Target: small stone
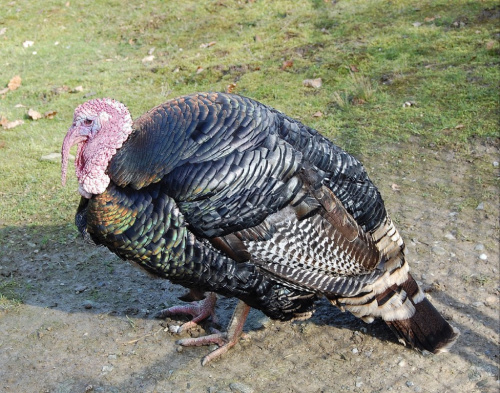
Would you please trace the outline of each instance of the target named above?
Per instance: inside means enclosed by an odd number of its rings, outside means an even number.
[[[498,161],[494,161],[493,164],[494,167],[499,167],[499,162]]]
[[[485,250],[483,249],[485,248],[483,244],[480,243],[476,245],[474,249],[474,250],[479,251]]]
[[[104,365],[102,368],[102,372],[105,373],[111,372],[114,368],[114,366],[110,365]]]
[[[358,354],[359,350],[357,348],[353,348],[351,352],[354,354]]]
[[[168,328],[169,332],[173,333],[177,333],[180,329],[180,326],[178,325],[169,325]]]
[[[484,253],[483,253],[478,257],[482,260],[484,260],[484,261],[488,259],[487,255]]]
[[[177,345],[176,352],[181,353],[183,350],[183,346],[179,345],[178,347]]]
[[[449,240],[456,240],[455,236],[452,234],[450,233],[446,233],[444,237]]]
[[[361,381],[357,381],[355,384],[355,386],[359,388],[359,387],[363,386],[363,382]]]
[[[476,210],[484,210],[484,202],[480,202],[476,208]]]
[[[436,245],[431,248],[431,250],[432,252],[437,255],[445,255],[447,252],[443,247]]]
[[[472,303],[472,306],[478,308],[483,307],[484,305],[484,303],[479,301],[477,302]]]
[[[89,300],[87,300],[83,302],[83,306],[85,309],[89,309],[93,308],[93,303]]]
[[[75,288],[75,291],[77,294],[85,291],[88,287],[85,285],[80,285]]]
[[[404,367],[406,366],[406,362],[405,360],[401,360],[398,364],[399,367]]]
[[[487,297],[486,298],[484,304],[488,306],[493,306],[497,301],[497,297],[492,295],[491,295]]]
[[[419,386],[415,386],[414,391],[417,393],[418,393],[422,392],[422,388]]]
[[[407,381],[406,384],[407,388],[408,387],[414,386],[414,383],[411,381]]]
[[[235,383],[231,383],[229,386],[232,392],[237,393],[253,393],[254,391],[254,389],[249,386],[242,383],[236,382]]]

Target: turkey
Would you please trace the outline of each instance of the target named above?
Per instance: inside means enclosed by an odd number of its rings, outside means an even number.
[[[422,351],[436,353],[447,351],[460,333],[447,322],[431,304],[410,274],[404,251],[404,243],[387,213],[382,199],[360,162],[314,130],[272,108],[242,96],[220,93],[198,93],[173,99],[152,109],[134,121],[125,105],[111,99],[92,99],[76,108],[72,125],[64,139],[62,149],[62,183],[65,183],[70,148],[77,143],[75,166],[81,200],[76,215],[76,225],[84,237],[107,247],[123,259],[135,262],[149,272],[191,289],[184,299],[190,301],[206,298],[200,303],[164,310],[162,316],[181,311],[193,315],[193,324],[213,314],[216,294],[240,299],[226,332],[180,341],[182,345],[218,344],[219,348],[204,358],[203,364],[218,357],[237,342],[250,307],[257,308],[273,319],[289,320],[310,315],[317,299],[324,297],[334,305],[368,322],[381,317],[402,342]]]

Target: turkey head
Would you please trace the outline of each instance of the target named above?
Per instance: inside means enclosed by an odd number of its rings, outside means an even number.
[[[126,106],[110,98],[91,100],[75,108],[73,122],[64,139],[62,149],[62,184],[65,185],[69,153],[70,149],[73,145],[78,144],[75,162],[76,175],[79,183],[79,191],[82,196],[89,199],[95,194],[99,194],[105,191],[111,180],[106,173],[106,169],[112,157],[122,145],[132,131],[132,121],[130,113]]]

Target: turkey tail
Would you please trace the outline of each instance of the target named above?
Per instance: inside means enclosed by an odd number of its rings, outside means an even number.
[[[412,276],[409,274],[408,279],[395,290],[400,292],[406,292],[407,298],[411,303],[415,310],[414,314],[409,318],[403,319],[387,320],[382,316],[387,324],[398,337],[402,341],[421,351],[425,350],[435,354],[442,352],[447,352],[459,336],[459,330],[451,326],[422,293]],[[384,298],[391,297],[395,289],[391,287],[382,294],[376,297],[379,304],[383,302]]]

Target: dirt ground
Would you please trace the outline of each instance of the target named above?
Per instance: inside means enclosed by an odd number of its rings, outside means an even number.
[[[181,303],[177,298],[186,291],[166,281],[152,278],[142,271],[116,257],[105,249],[89,246],[67,230],[68,223],[62,222],[51,228],[0,228],[0,286],[12,290],[12,298],[22,295],[22,304],[0,308],[0,392],[211,392],[492,392],[499,392],[499,206],[498,202],[499,146],[477,144],[465,158],[456,154],[411,146],[393,146],[382,153],[362,159],[373,180],[380,188],[388,209],[406,242],[412,272],[434,304],[462,334],[449,354],[425,356],[400,344],[382,322],[366,324],[322,301],[311,320],[290,323],[273,322],[253,309],[245,328],[249,335],[220,360],[202,368],[200,361],[210,348],[180,348],[175,343],[179,336],[169,332],[168,327],[186,319],[155,320],[154,314],[163,307]],[[225,326],[235,304],[235,299],[220,299],[218,303],[219,324]],[[45,234],[58,232],[71,237],[65,242],[47,241]]]

